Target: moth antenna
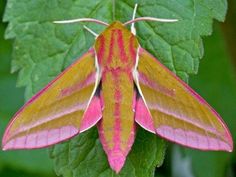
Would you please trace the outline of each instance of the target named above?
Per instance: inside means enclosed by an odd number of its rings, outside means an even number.
[[[160,18],[148,17],[138,17],[140,18],[136,18],[132,20],[125,22],[124,25],[133,24],[136,22],[141,21],[150,21],[165,22],[176,22],[179,20],[177,19],[164,19]]]
[[[99,35],[85,25],[83,25],[84,28],[93,35],[95,36],[96,39],[98,36]]]
[[[136,13],[138,5],[136,2],[134,9],[132,19],[133,21],[135,18]],[[136,23],[132,23],[131,26],[131,31],[135,36],[136,34],[136,30],[134,24]]]
[[[74,23],[79,22],[92,22],[106,26],[109,26],[109,24],[105,22],[95,19],[91,18],[79,18],[77,19],[67,20],[57,21],[53,21],[53,23],[60,24]]]

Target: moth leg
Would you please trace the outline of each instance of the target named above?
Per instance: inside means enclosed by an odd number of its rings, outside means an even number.
[[[83,25],[84,29],[85,29],[93,35],[95,36],[95,40],[98,36],[99,35],[85,25]]]
[[[136,2],[133,13],[132,20],[136,19],[135,18],[136,13],[138,4]],[[131,25],[131,31],[135,36],[136,34],[136,30],[133,22]]]

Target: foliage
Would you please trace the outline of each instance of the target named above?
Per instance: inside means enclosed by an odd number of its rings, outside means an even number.
[[[28,99],[57,75],[66,67],[92,46],[94,39],[87,31],[83,29],[81,24],[61,25],[52,24],[52,21],[57,20],[70,19],[84,17],[90,17],[99,19],[103,21],[111,22],[116,19],[125,22],[131,18],[134,5],[134,1],[123,0],[121,1],[96,1],[90,0],[84,1],[78,0],[74,1],[70,0],[66,1],[52,0],[48,1],[44,0],[25,1],[9,0],[6,9],[4,17],[4,21],[9,22],[5,37],[8,39],[14,39],[12,71],[19,71],[17,85],[26,87],[26,98]],[[203,55],[203,51],[202,36],[211,34],[213,19],[223,21],[226,12],[227,4],[225,0],[209,0],[205,1],[197,0],[192,1],[186,0],[172,0],[168,1],[162,0],[156,1],[154,0],[136,1],[139,5],[137,16],[152,16],[164,18],[175,18],[179,19],[179,23],[168,24],[148,22],[141,22],[136,25],[140,44],[158,58],[163,63],[184,80],[187,81],[189,74],[196,74],[198,70],[199,60]],[[54,161],[56,173],[67,177],[76,176],[116,176],[109,168],[106,158],[99,142],[96,127],[68,141],[58,145],[50,149],[50,155]],[[119,176],[140,177],[154,176],[155,166],[160,166],[164,158],[166,147],[166,142],[140,128],[134,145],[125,165]],[[95,24],[85,24],[97,32],[101,32],[103,28]]]

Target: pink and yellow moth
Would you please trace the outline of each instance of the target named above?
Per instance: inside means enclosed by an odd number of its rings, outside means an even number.
[[[150,132],[158,135],[170,141],[192,148],[203,150],[213,150],[232,151],[233,147],[232,138],[228,129],[221,118],[212,107],[186,84],[175,75],[144,49],[140,45],[135,35],[134,23],[143,20],[148,20],[168,22],[173,22],[178,20],[164,19],[160,19],[149,17],[134,18],[133,14],[133,19],[123,24],[117,20],[109,25],[107,23],[94,19],[85,18],[58,22],[59,23],[68,23],[80,21],[89,21],[98,23],[107,26],[101,34],[97,35],[89,29],[96,37],[94,46],[86,53],[28,101],[15,115],[9,124],[6,130],[2,142],[3,150],[14,149],[29,149],[46,147],[66,140],[85,131],[95,125],[98,127],[99,135],[103,148],[107,155],[110,167],[118,173],[124,165],[127,156],[134,142],[137,124]],[[132,23],[130,31],[124,26]]]

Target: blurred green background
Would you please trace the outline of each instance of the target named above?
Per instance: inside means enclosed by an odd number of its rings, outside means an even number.
[[[230,129],[235,142],[236,140],[236,63],[236,4],[234,0],[229,1],[229,8],[226,22],[222,24],[214,23],[214,31],[212,36],[204,38],[205,55],[201,61],[198,74],[190,77],[189,84],[219,112],[222,116]],[[156,177],[166,177],[170,176],[175,177],[236,177],[236,153],[214,152],[203,152],[180,147],[176,145],[170,145],[163,167],[156,169]],[[24,88],[16,88],[16,84],[17,74],[11,74],[10,72],[12,43],[15,41],[4,40],[4,32],[7,24],[1,22],[0,25],[0,116],[1,120],[0,127],[0,137],[1,137],[7,123],[11,117],[24,103]],[[0,151],[0,177],[51,177],[55,176],[52,163],[47,154],[47,148],[42,150],[18,151],[12,151],[6,152]],[[1,19],[4,11],[5,1],[0,1],[0,15]]]

